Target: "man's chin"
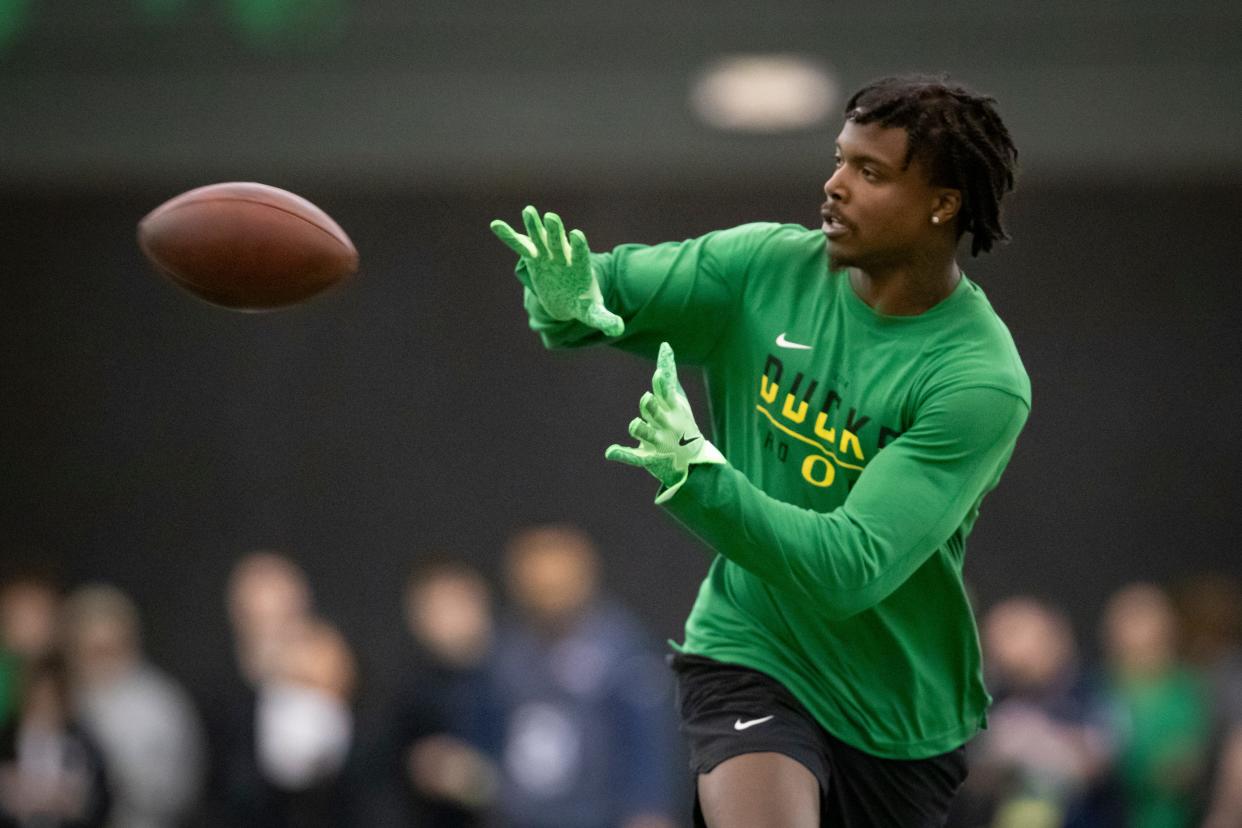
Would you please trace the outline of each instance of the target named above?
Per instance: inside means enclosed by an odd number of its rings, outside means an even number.
[[[852,267],[856,267],[858,264],[856,257],[850,255],[848,252],[839,250],[829,243],[828,248],[828,262],[830,270],[840,270]]]

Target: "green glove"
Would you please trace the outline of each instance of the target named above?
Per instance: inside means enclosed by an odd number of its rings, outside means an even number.
[[[582,231],[575,229],[566,236],[562,220],[555,213],[546,213],[542,222],[534,206],[527,206],[521,215],[528,235],[517,234],[505,221],[495,220],[489,225],[497,237],[523,259],[529,280],[525,282],[551,318],[557,320],[576,319],[611,336],[617,336],[624,332],[624,321],[604,306],[599,284],[591,268],[587,240]]]
[[[667,488],[656,497],[656,503],[662,503],[672,497],[688,477],[689,466],[696,464],[725,464],[726,460],[717,448],[704,438],[696,423],[688,401],[678,378],[672,348],[666,341],[660,345],[652,392],[645,393],[640,402],[641,416],[630,423],[629,434],[640,442],[636,449],[613,444],[606,451],[605,458],[645,468]]]

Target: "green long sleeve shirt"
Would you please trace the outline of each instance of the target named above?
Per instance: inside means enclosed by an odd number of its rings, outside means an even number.
[[[712,438],[729,464],[694,467],[684,485],[663,504],[668,512],[717,553],[686,623],[683,650],[762,671],[785,685],[832,735],[875,756],[900,759],[925,758],[958,747],[982,727],[989,698],[983,686],[977,631],[961,577],[965,545],[983,498],[999,481],[1030,408],[1030,385],[1010,335],[978,286],[963,277],[951,295],[920,316],[879,315],[855,294],[845,272],[830,271],[823,233],[791,225],[750,224],[679,243],[622,246],[592,259],[607,307],[624,318],[627,331],[615,340],[576,322],[552,322],[527,293],[531,324],[549,348],[606,343],[653,358],[661,341],[670,341],[680,364],[702,368],[710,404]]]

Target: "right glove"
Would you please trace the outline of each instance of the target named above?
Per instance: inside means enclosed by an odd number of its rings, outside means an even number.
[[[526,287],[531,290],[550,318],[557,320],[576,319],[611,336],[617,336],[624,332],[624,321],[604,306],[601,290],[591,267],[587,240],[581,230],[572,230],[567,237],[561,219],[555,213],[546,213],[542,222],[534,206],[527,206],[521,215],[528,235],[517,234],[505,221],[495,220],[489,225],[497,237],[522,258],[527,276]]]
[[[628,433],[640,443],[636,448],[612,444],[605,452],[605,458],[644,468],[662,484],[663,489],[654,501],[659,504],[671,499],[687,478],[690,466],[698,464],[725,464],[726,460],[719,450],[704,437],[696,422],[688,400],[678,378],[673,351],[668,342],[660,344],[657,360],[657,369],[653,377],[653,391],[645,393],[640,401],[640,416],[631,422]]]

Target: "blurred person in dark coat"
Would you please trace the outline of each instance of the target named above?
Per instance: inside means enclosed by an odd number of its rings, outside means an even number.
[[[518,533],[509,544],[506,557],[506,583],[515,613],[498,635],[496,661],[497,689],[505,710],[505,735],[501,761],[503,777],[499,807],[503,824],[515,828],[671,828],[674,727],[671,688],[666,667],[633,615],[599,594],[599,562],[593,542],[581,531],[571,526],[540,526]]]
[[[211,739],[213,746],[212,798],[220,824],[266,828],[313,828],[348,824],[352,793],[344,770],[354,745],[353,696],[358,678],[353,654],[340,632],[312,614],[311,589],[303,571],[286,556],[264,551],[246,556],[235,566],[228,589],[229,617],[233,627],[239,682],[231,697],[212,709]]]
[[[1071,624],[1063,612],[1032,597],[1016,596],[999,602],[985,614],[981,626],[986,682],[994,699],[987,728],[970,743],[971,773],[955,806],[950,824],[960,826],[1003,825],[1099,827],[1116,824],[1119,814],[1109,813],[1102,785],[1112,760],[1114,741],[1106,713],[1081,665]]]
[[[28,663],[23,667],[17,716],[0,730],[0,828],[100,828],[104,825],[111,806],[103,755],[88,734],[72,717],[65,664],[53,654]]]
[[[465,828],[484,824],[498,789],[498,771],[493,758],[502,732],[499,712],[492,698],[490,686],[494,623],[491,591],[482,574],[465,562],[442,558],[421,564],[409,575],[404,594],[405,621],[415,648],[389,715],[387,762],[403,792],[410,824],[432,828]]]
[[[138,611],[128,596],[112,586],[88,585],[72,592],[63,607],[63,641],[74,692],[75,710],[104,753],[114,802],[108,824],[114,828],[170,828],[184,824],[197,804],[204,781],[204,740],[198,713],[185,690],[175,680],[147,661],[142,651]]]

